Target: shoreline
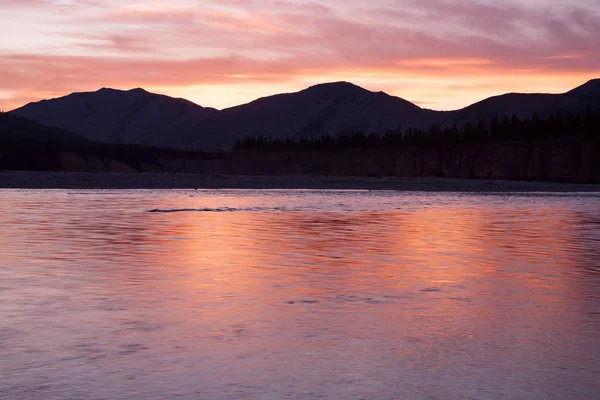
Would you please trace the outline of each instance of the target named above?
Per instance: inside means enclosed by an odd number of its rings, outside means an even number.
[[[0,171],[0,189],[324,189],[418,191],[445,192],[584,192],[591,193],[600,192],[600,184],[588,184],[543,182],[486,180],[443,178],[411,178],[389,177],[376,178],[314,175],[242,175],[143,173],[108,173],[62,172],[12,171]]]

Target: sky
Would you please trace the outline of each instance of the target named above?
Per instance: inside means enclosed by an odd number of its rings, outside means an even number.
[[[318,83],[338,81],[349,81],[373,91],[384,91],[428,108],[440,110],[457,109],[493,95],[509,92],[564,92],[600,75],[600,0],[526,0],[182,0],[0,0],[0,110],[10,110],[32,101],[107,87],[126,89],[142,87],[150,91],[188,99],[203,106],[223,108],[244,103],[271,94],[297,91]]]

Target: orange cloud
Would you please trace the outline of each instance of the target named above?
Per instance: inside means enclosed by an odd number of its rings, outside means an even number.
[[[10,109],[32,100],[103,87],[156,89],[166,94],[181,94],[206,106],[226,107],[277,92],[295,90],[327,80],[349,80],[373,90],[381,90],[440,109],[458,108],[485,97],[507,91],[564,91],[600,74],[600,51],[596,42],[600,34],[600,5],[593,1],[583,0],[576,6],[541,7],[550,0],[537,0],[537,6],[503,2],[476,1],[456,4],[441,0],[407,0],[384,7],[365,0],[349,0],[344,3],[328,0],[316,4],[301,0],[275,1],[208,0],[199,7],[186,0],[115,2],[111,0],[91,0],[69,3],[46,0],[5,0],[0,21],[19,18],[19,34],[9,30],[10,24],[0,24],[0,34],[12,40],[0,44],[0,108]]]

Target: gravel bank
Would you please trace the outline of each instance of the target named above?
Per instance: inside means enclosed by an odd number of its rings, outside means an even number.
[[[252,189],[355,189],[378,190],[420,191],[494,192],[532,191],[537,192],[600,192],[600,185],[569,184],[545,182],[498,181],[468,180],[441,178],[396,178],[392,177],[380,178],[346,177],[303,175],[252,176],[244,175],[209,175],[150,173],[83,173],[61,172],[0,171],[0,188],[61,189],[215,189],[223,188]]]

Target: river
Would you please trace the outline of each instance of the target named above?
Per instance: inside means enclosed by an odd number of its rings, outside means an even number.
[[[0,399],[574,399],[598,399],[600,395],[600,194],[567,193],[432,193],[380,191],[255,190],[0,190]]]

